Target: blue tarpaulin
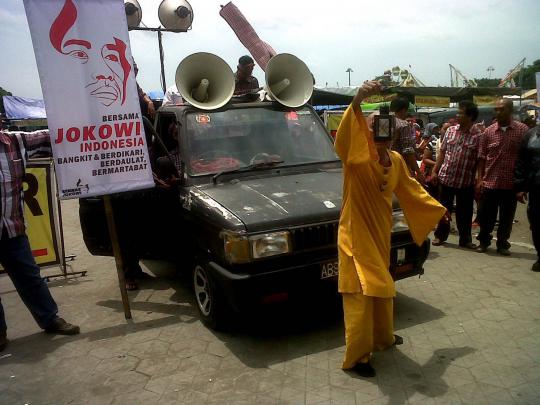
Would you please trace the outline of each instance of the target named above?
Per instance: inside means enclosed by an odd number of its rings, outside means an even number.
[[[15,96],[3,96],[4,110],[8,119],[46,119],[46,112],[43,100],[27,98]]]

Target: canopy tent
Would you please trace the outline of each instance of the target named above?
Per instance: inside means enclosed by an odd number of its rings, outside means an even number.
[[[27,98],[15,96],[3,96],[3,104],[6,116],[6,118],[11,120],[34,119],[44,119],[47,117],[43,100]]]
[[[532,89],[523,93],[522,98],[527,99],[536,99],[537,97],[537,89]]]
[[[388,92],[397,94],[408,98],[412,102],[415,96],[430,96],[449,97],[451,102],[458,102],[464,100],[472,100],[474,96],[499,96],[514,95],[521,96],[521,88],[475,87],[456,88],[452,87],[390,87]],[[351,103],[353,98],[357,91],[358,87],[327,88],[315,88],[312,99],[312,105],[347,105]]]

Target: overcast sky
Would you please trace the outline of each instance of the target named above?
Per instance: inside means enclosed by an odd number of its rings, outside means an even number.
[[[449,63],[455,65],[468,77],[488,77],[487,67],[494,66],[492,77],[502,77],[525,56],[528,64],[540,58],[539,24],[540,0],[451,0],[324,1],[318,0],[235,0],[236,4],[261,37],[278,52],[292,53],[304,60],[314,74],[319,86],[348,85],[347,67],[354,69],[351,78],[352,86],[381,74],[387,69],[397,65],[403,68],[411,67],[412,73],[429,86],[450,85]],[[195,18],[192,29],[187,33],[164,33],[165,64],[167,85],[173,84],[176,67],[183,58],[194,52],[204,51],[217,54],[227,61],[234,70],[239,56],[247,52],[228,25],[219,15],[220,4],[226,4],[225,0],[191,0]],[[2,55],[0,65],[0,86],[16,95],[41,99],[42,94],[32,45],[22,0],[0,0],[0,47]],[[159,89],[159,59],[156,33],[130,32],[132,52],[139,66],[139,82],[146,91]],[[157,8],[160,0],[139,0],[143,11],[143,21],[148,26],[158,26]],[[264,83],[264,73],[257,67],[254,74]]]

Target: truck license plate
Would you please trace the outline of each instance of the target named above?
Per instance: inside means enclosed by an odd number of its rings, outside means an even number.
[[[397,249],[397,263],[400,264],[404,262],[406,258],[406,249],[404,248],[399,248],[401,249]]]
[[[335,277],[339,276],[338,275],[338,261],[337,259],[332,261],[323,263],[321,265],[321,279],[325,279]]]

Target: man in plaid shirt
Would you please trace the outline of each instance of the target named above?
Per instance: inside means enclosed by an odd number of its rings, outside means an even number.
[[[497,100],[495,108],[497,122],[488,127],[481,138],[479,150],[479,159],[477,191],[482,193],[480,208],[482,214],[479,218],[480,224],[480,232],[477,238],[480,243],[477,252],[486,252],[491,242],[494,226],[499,212],[499,224],[497,232],[497,252],[502,255],[508,256],[510,246],[509,239],[516,210],[517,202],[513,189],[514,185],[514,170],[522,138],[528,128],[525,124],[512,120],[513,104],[512,100]]]
[[[391,101],[390,106],[390,110],[394,113],[396,125],[394,139],[392,143],[392,150],[396,151],[402,155],[413,177],[421,184],[425,184],[425,179],[423,173],[419,168],[416,159],[416,141],[413,129],[411,128],[406,120],[409,106],[409,102],[407,98],[399,97]]]
[[[481,135],[481,131],[474,123],[479,113],[476,104],[469,101],[463,101],[459,103],[458,120],[459,125],[450,127],[443,139],[436,163],[433,170],[432,179],[433,185],[440,181],[441,187],[440,202],[451,212],[455,196],[456,200],[456,221],[459,234],[459,246],[474,250],[476,246],[472,241],[471,229],[473,212],[473,206],[475,187],[475,179],[477,168],[478,152]],[[441,245],[446,241],[449,229],[447,219],[443,218],[435,232],[434,245]]]
[[[4,268],[11,279],[18,293],[40,327],[49,333],[71,335],[79,333],[79,327],[68,323],[57,315],[58,309],[45,281],[41,278],[39,268],[35,262],[25,231],[23,212],[23,182],[28,152],[50,150],[49,130],[30,132],[9,132],[0,130],[0,263]],[[4,349],[7,344],[6,332],[7,328],[3,308],[0,301],[0,352]]]

